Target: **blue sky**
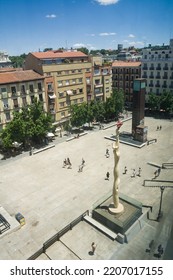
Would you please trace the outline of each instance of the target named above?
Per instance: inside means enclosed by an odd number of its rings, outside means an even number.
[[[18,55],[25,53],[41,50],[48,47],[55,49],[62,47],[74,48],[83,46],[89,49],[117,49],[117,46],[120,42],[125,47],[131,46],[140,47],[148,46],[149,43],[156,45],[169,44],[170,38],[173,38],[173,0],[0,0],[0,51],[6,51],[11,55]]]

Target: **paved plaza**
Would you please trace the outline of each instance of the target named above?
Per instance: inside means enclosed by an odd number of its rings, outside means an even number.
[[[113,141],[104,138],[115,133],[115,126],[108,129],[93,131],[77,139],[67,142],[64,137],[55,139],[55,147],[31,156],[27,153],[15,158],[0,161],[0,205],[13,217],[19,212],[26,218],[26,225],[0,237],[0,260],[17,259],[21,260],[29,257],[42,247],[43,243],[84,212],[91,209],[96,202],[111,192],[113,184],[113,171],[114,161],[112,149]],[[160,201],[160,188],[143,187],[143,179],[152,179],[157,168],[148,163],[160,164],[173,161],[173,123],[168,120],[161,120],[147,117],[144,124],[148,126],[148,138],[157,138],[157,142],[146,146],[140,149],[120,143],[120,151],[121,155],[119,167],[120,173],[120,192],[138,200],[144,205],[152,206],[153,210],[150,214],[150,219],[146,221],[146,224],[129,243],[121,244],[109,238],[83,220],[62,237],[60,242],[55,243],[47,249],[46,254],[42,254],[38,259],[125,259],[155,259],[154,255],[160,243],[165,249],[171,232],[173,217],[173,189],[169,188],[164,189],[162,208],[163,216],[160,222],[156,222]],[[158,179],[163,180],[173,180],[172,169],[162,169]],[[64,159],[69,157],[72,164],[72,169],[62,168]],[[123,123],[122,130],[131,132],[131,119]],[[134,168],[136,172],[140,166],[142,170],[141,177],[130,178]],[[90,255],[91,245],[93,241],[97,244],[95,256]],[[152,239],[155,243],[151,253],[145,252]],[[78,172],[83,157],[86,162],[82,172]],[[105,180],[106,172],[110,172],[110,180]],[[127,174],[123,176],[124,166],[127,166]],[[109,149],[110,157],[105,156],[106,149]],[[156,127],[161,125],[162,129],[157,131]]]

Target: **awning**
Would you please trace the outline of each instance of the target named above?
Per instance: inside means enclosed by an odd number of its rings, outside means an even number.
[[[53,94],[48,94],[49,98],[52,99],[56,98],[56,95],[55,94],[51,95]]]
[[[67,94],[69,95],[73,95],[73,94],[72,90],[67,90]]]

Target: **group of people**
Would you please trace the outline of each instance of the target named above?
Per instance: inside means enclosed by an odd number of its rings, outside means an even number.
[[[141,177],[141,174],[142,170],[140,166],[138,169],[138,170],[137,172],[134,168],[131,175],[131,178],[133,178],[137,176]],[[127,170],[128,171],[126,166],[125,165],[123,174],[127,174]]]
[[[162,126],[161,125],[156,127],[158,128],[156,129],[157,131],[162,129]]]
[[[64,160],[63,163],[63,168],[67,167],[69,169],[73,168],[72,167],[72,166],[71,162],[69,158],[68,158]]]

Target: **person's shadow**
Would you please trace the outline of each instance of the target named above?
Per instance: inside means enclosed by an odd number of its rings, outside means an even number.
[[[89,251],[88,253],[89,255],[93,255],[95,254],[91,251]]]

